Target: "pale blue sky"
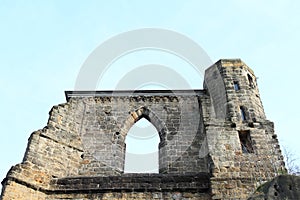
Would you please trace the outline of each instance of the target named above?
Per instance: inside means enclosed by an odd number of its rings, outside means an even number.
[[[299,135],[297,126],[300,121],[298,101],[299,97],[299,66],[298,62],[300,42],[300,3],[296,0],[268,0],[264,1],[254,0],[206,1],[177,1],[173,0],[167,1],[105,1],[20,1],[0,0],[0,84],[1,94],[0,107],[1,111],[0,120],[1,131],[0,160],[0,179],[3,179],[11,166],[21,162],[26,148],[28,138],[32,132],[46,126],[49,111],[53,105],[65,102],[64,91],[74,89],[75,80],[81,66],[90,53],[99,45],[109,38],[117,34],[134,29],[151,27],[169,29],[184,34],[198,43],[208,54],[214,62],[222,58],[241,58],[247,65],[251,67],[259,78],[258,82],[262,100],[268,119],[275,122],[275,130],[279,137],[281,143],[296,153],[300,152]],[[202,78],[197,86],[197,80],[193,78],[191,85],[199,89],[202,85]],[[148,62],[149,57],[144,53],[144,62]],[[140,64],[143,60],[131,61]],[[125,59],[122,64],[132,62]],[[106,76],[111,77],[112,72]]]

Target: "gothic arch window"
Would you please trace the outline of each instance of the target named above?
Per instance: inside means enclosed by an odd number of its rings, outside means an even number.
[[[124,173],[159,173],[159,165],[158,161],[159,151],[158,147],[160,140],[158,132],[154,126],[145,118],[143,117],[135,123],[130,129],[125,139],[126,147],[125,158]]]

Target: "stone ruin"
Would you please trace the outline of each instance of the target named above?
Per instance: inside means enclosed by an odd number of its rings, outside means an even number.
[[[257,79],[251,69],[239,59],[221,59],[205,71],[203,90],[147,90],[125,91],[65,91],[67,102],[53,107],[50,112],[47,126],[31,134],[23,161],[10,169],[2,183],[3,187],[1,196],[1,200],[12,200],[39,199],[43,200],[74,199],[185,199],[247,199],[256,189],[260,185],[285,172],[285,168],[273,122],[266,119],[257,84]],[[124,173],[124,168],[126,147],[125,138],[131,127],[142,118],[148,120],[156,129],[160,139],[158,147],[158,173]]]

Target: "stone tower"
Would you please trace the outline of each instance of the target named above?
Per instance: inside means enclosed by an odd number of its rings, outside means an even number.
[[[208,120],[208,124],[204,122],[206,128],[205,132],[209,149],[209,155],[211,159],[211,166],[210,164],[212,193],[215,199],[225,199],[230,197],[235,199],[242,198],[246,198],[249,192],[267,180],[285,171],[283,159],[279,146],[277,136],[274,132],[274,124],[266,119],[259,92],[255,76],[252,70],[240,60],[220,60],[214,65],[207,69],[205,76],[205,88],[207,88],[215,115],[215,117]],[[220,88],[215,86],[220,85],[220,78],[225,89],[220,92]],[[208,111],[208,115],[213,113]]]
[[[23,161],[11,168],[3,182],[3,188],[1,196],[2,200],[21,199],[179,199],[246,199],[259,185],[285,171],[283,159],[274,130],[273,123],[266,119],[260,98],[255,75],[251,69],[238,59],[232,60],[220,60],[205,71],[204,90],[172,90],[104,91],[66,91],[67,102],[53,107],[46,127],[31,134]],[[158,148],[159,162],[159,173],[124,173],[125,154],[126,148],[125,139],[131,127],[142,118],[148,120],[156,129],[160,139]]]

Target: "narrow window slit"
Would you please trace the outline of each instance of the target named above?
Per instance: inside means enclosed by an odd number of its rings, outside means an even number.
[[[234,83],[234,90],[236,91],[240,90],[240,87],[238,82],[236,81],[232,82]]]
[[[254,88],[254,84],[252,76],[251,76],[248,74],[247,74],[249,85],[251,88]]]
[[[242,121],[246,121],[247,120],[246,115],[245,108],[242,106],[240,106],[240,112]]]
[[[248,130],[246,131],[239,131],[238,134],[239,132],[239,137],[242,150],[243,153],[254,153],[254,152],[251,139],[250,135],[250,131]]]

